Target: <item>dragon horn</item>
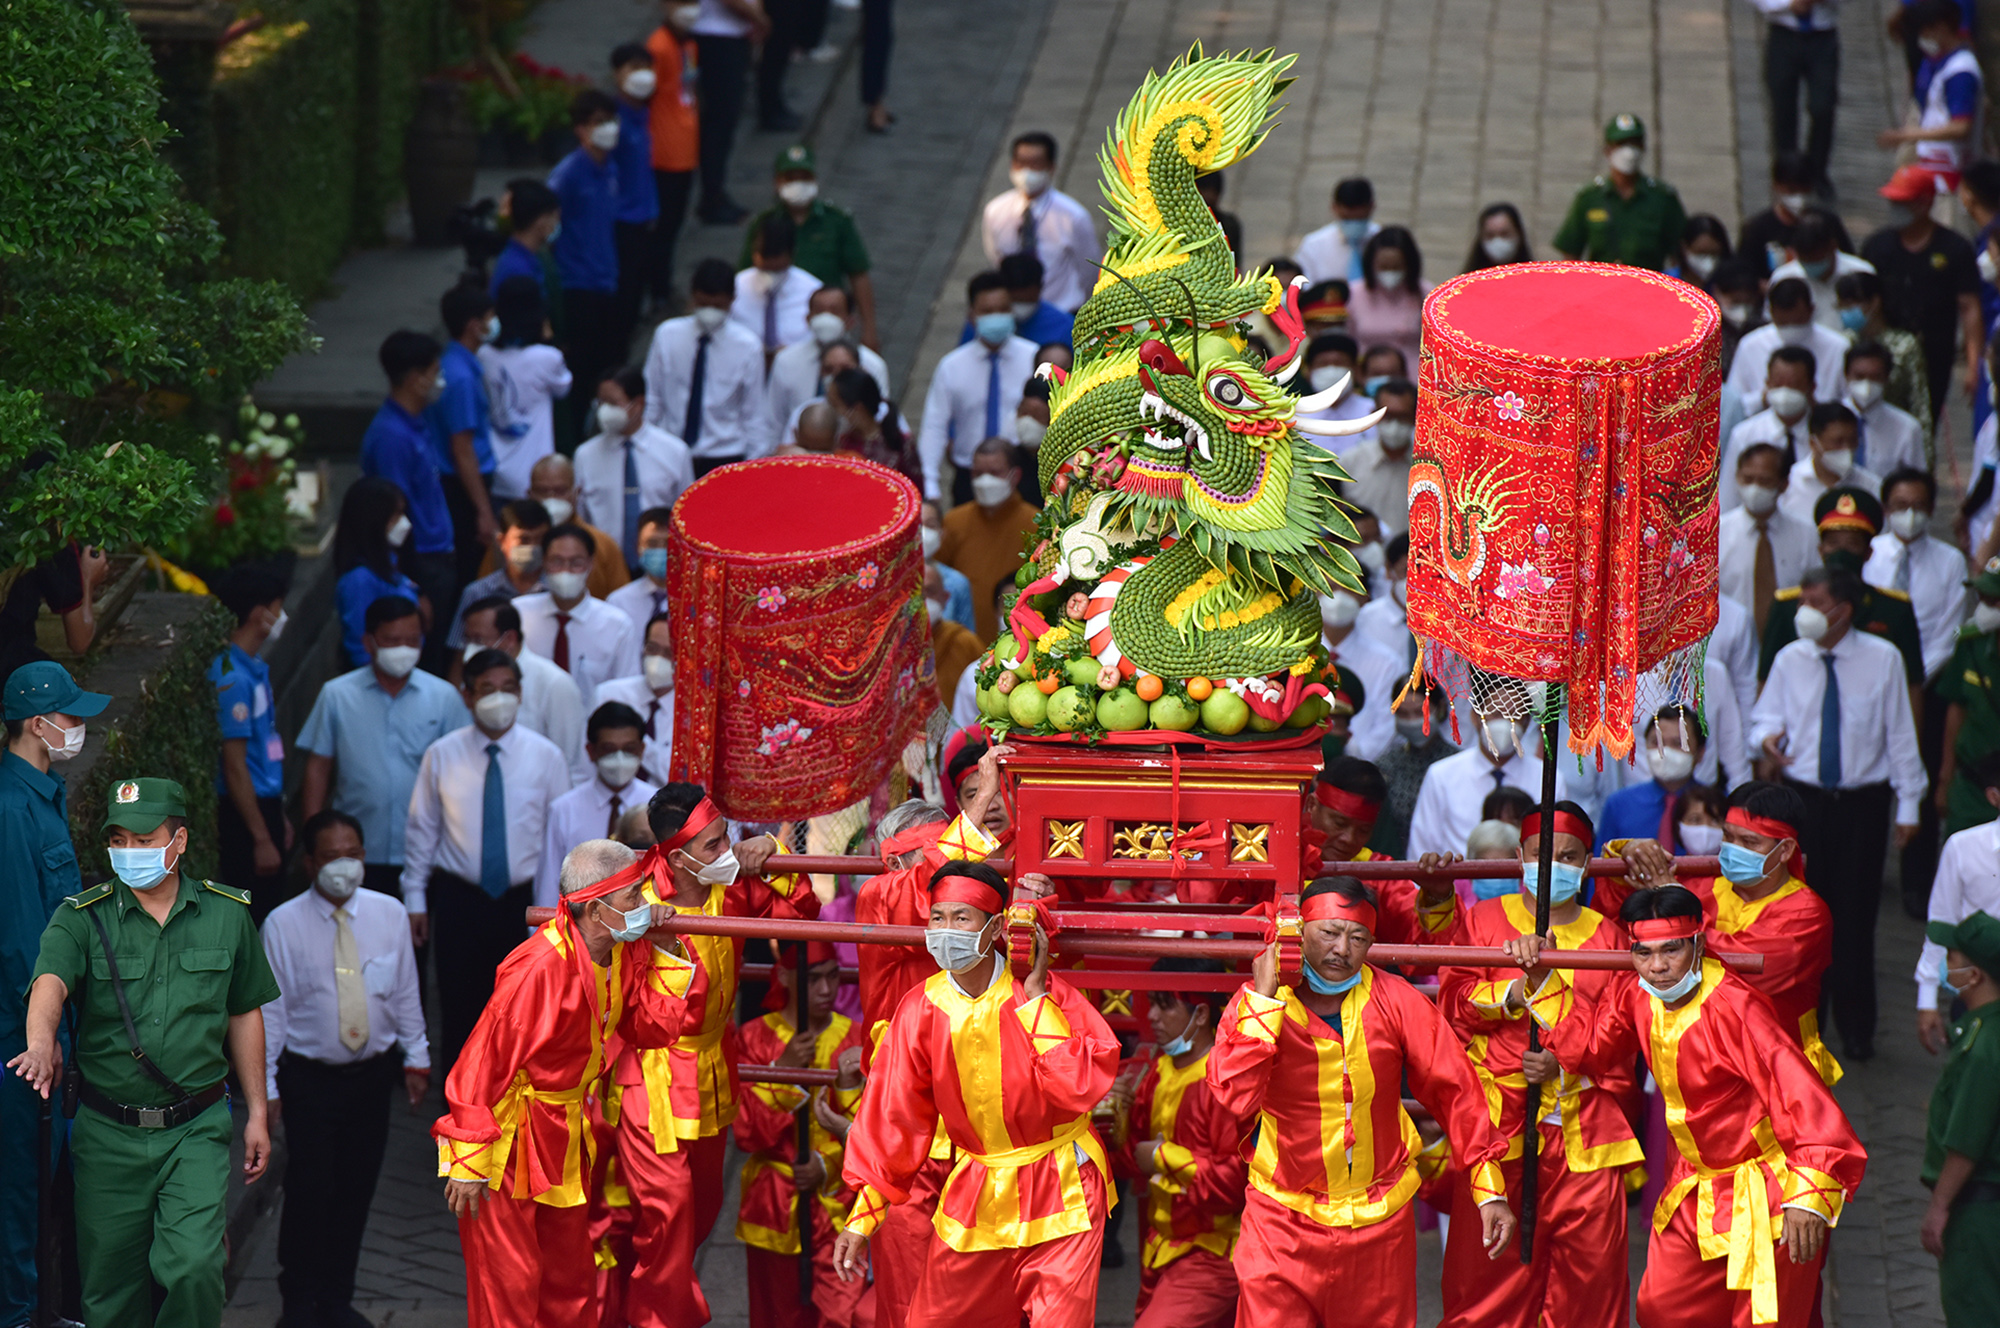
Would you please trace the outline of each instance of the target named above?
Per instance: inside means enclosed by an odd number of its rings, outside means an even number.
[[[1302,398],[1295,403],[1295,409],[1301,414],[1323,410],[1333,405],[1343,395],[1351,380],[1351,374],[1343,371],[1334,385],[1320,392]]]
[[[1385,410],[1379,409],[1364,417],[1352,420],[1332,421],[1294,419],[1293,426],[1302,432],[1329,437],[1349,436],[1365,432],[1373,427],[1385,417]]]
[[[1188,285],[1178,277],[1171,277],[1172,282],[1181,289],[1187,302],[1189,311],[1193,376],[1197,382],[1201,381],[1199,358],[1199,342],[1200,328],[1197,304]]]
[[[1281,385],[1288,384],[1302,366],[1304,358],[1301,352],[1307,341],[1303,320],[1298,307],[1299,296],[1309,283],[1300,275],[1286,288],[1280,307],[1270,316],[1274,325],[1287,336],[1289,344],[1285,350],[1267,360],[1263,371]]]

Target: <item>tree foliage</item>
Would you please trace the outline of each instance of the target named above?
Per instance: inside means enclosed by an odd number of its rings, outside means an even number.
[[[157,153],[169,131],[158,115],[159,91],[150,60],[122,7],[100,0],[0,0],[0,569],[30,565],[71,540],[116,547],[169,540],[205,512],[222,461],[210,431],[252,386],[290,354],[313,345],[301,307],[280,285],[213,275],[223,241],[212,217],[179,197],[179,181]]]

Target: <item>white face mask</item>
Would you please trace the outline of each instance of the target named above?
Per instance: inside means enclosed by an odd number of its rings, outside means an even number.
[[[1483,238],[1481,242],[1481,250],[1491,262],[1498,264],[1511,262],[1519,251],[1519,241],[1513,236],[1495,235]]]
[[[637,69],[624,76],[620,83],[621,90],[629,97],[635,100],[644,100],[650,97],[657,87],[657,75],[650,69]]]
[[[1353,623],[1361,607],[1360,601],[1344,590],[1337,590],[1332,596],[1318,596],[1321,620],[1330,628],[1345,628]]]
[[[1797,420],[1805,414],[1809,404],[1806,394],[1799,389],[1788,387],[1768,388],[1765,395],[1766,403],[1781,419],[1789,422]]]
[[[1991,605],[1981,602],[1973,610],[1972,621],[1977,631],[1983,634],[1991,633],[2000,628],[2000,606]]]
[[[1712,274],[1719,260],[1717,255],[1698,253],[1688,253],[1687,258],[1688,269],[1697,277],[1705,280]]]
[[[387,528],[386,539],[391,548],[399,548],[405,543],[411,530],[411,523],[407,515],[398,515]]]
[[[1863,378],[1850,380],[1847,385],[1849,398],[1856,410],[1865,413],[1882,399],[1885,386],[1877,380]]]
[[[1312,392],[1316,394],[1328,390],[1345,375],[1349,374],[1349,370],[1337,365],[1322,365],[1309,370],[1308,379]]]
[[[595,763],[600,778],[607,787],[615,790],[622,789],[631,783],[639,768],[641,758],[628,752],[615,751],[598,758]]]
[[[538,545],[523,542],[515,544],[507,548],[505,554],[506,560],[510,567],[524,575],[537,569],[541,565],[542,551]]]
[[[86,723],[80,722],[68,729],[61,729],[52,716],[42,716],[44,724],[58,728],[64,735],[60,746],[50,744],[46,737],[42,738],[51,762],[69,761],[78,754],[84,745],[87,727]]]
[[[569,522],[575,511],[573,503],[565,498],[541,498],[540,501],[549,515],[552,525],[560,525]]]
[[[1923,536],[1928,528],[1930,516],[1920,509],[1906,508],[1887,514],[1887,525],[1894,534],[1906,543],[1915,541]]]
[[[684,852],[680,853],[688,867],[693,871],[698,882],[709,885],[728,885],[734,882],[740,871],[740,866],[732,847],[727,847],[713,862],[703,865]]]
[[[1711,856],[1717,853],[1722,843],[1723,827],[1716,825],[1682,823],[1679,827],[1679,835],[1689,854],[1697,856]]]
[[[1354,556],[1363,567],[1371,571],[1380,571],[1385,566],[1386,556],[1384,547],[1379,543],[1369,542],[1354,550]]]
[[[556,599],[561,600],[576,600],[585,594],[587,574],[575,572],[550,572],[545,575],[545,582]]]
[[[1017,324],[1025,324],[1033,318],[1039,306],[1034,302],[1016,302],[1011,305],[1011,313]]]
[[[1002,504],[1015,488],[1004,476],[986,475],[973,475],[970,484],[973,498],[981,507],[990,509]]]
[[[374,656],[375,666],[385,675],[395,678],[403,678],[408,676],[416,666],[421,654],[420,647],[404,646],[386,646],[376,649]]]
[[[1788,346],[1807,346],[1812,340],[1812,324],[1809,320],[1805,322],[1786,325],[1775,325],[1777,337],[1782,344]]]
[[[946,605],[944,601],[927,597],[926,602],[928,620],[933,626],[945,617]]]
[[[1741,326],[1747,323],[1753,315],[1753,311],[1750,305],[1737,303],[1721,305],[1721,310],[1726,320],[1735,325]]]
[[[811,315],[807,320],[807,325],[817,344],[824,346],[839,340],[847,330],[847,321],[838,315],[828,312],[819,312]]]
[[[1482,736],[1482,744],[1494,757],[1502,759],[1509,758],[1517,749],[1517,738],[1514,722],[1503,717],[1496,716],[1480,719],[1479,730]]]
[[[934,558],[941,544],[942,534],[941,529],[926,527],[920,527],[920,542],[923,555],[927,561]]]
[[[1391,418],[1382,420],[1376,427],[1377,437],[1382,447],[1388,451],[1401,452],[1412,445],[1414,434],[1414,425],[1409,421]]]
[[[592,145],[601,151],[610,152],[618,146],[620,132],[620,126],[616,120],[610,120],[598,124],[589,131],[589,139]]]
[[[482,728],[489,733],[498,734],[506,732],[514,724],[522,700],[517,694],[500,691],[490,693],[478,699],[473,708],[475,717]]]
[[[601,402],[596,409],[597,422],[601,431],[607,435],[623,436],[627,431],[629,420],[629,413],[626,407]]]
[[[1023,447],[1034,449],[1040,446],[1047,433],[1048,426],[1032,416],[1021,416],[1016,419],[1016,441]]]
[[[1639,146],[1628,143],[1611,149],[1607,155],[1609,163],[1614,171],[1626,175],[1634,175],[1638,173],[1643,160],[1643,149]]]
[[[1678,746],[1659,747],[1649,747],[1647,753],[1649,766],[1656,779],[1669,782],[1685,779],[1691,774],[1694,766],[1693,752],[1681,750]]]
[[[353,896],[364,878],[365,865],[359,858],[343,857],[325,863],[316,874],[315,885],[324,896],[337,903],[343,903]]]
[[[1820,465],[1829,473],[1838,477],[1846,475],[1854,464],[1854,453],[1852,449],[1844,448],[1822,451],[1819,456]]]
[[[1813,643],[1819,642],[1829,629],[1829,622],[1824,612],[1810,605],[1804,605],[1797,609],[1794,620],[1796,634],[1800,639]]]
[[[802,207],[809,205],[818,197],[818,183],[813,180],[798,180],[787,182],[779,186],[777,192],[780,199],[789,206]]]
[[[1782,192],[1775,195],[1776,200],[1785,210],[1795,214],[1801,213],[1811,205],[1811,196],[1806,193],[1786,193]]]
[[[1014,186],[1031,197],[1038,196],[1047,190],[1051,182],[1052,177],[1049,171],[1016,167],[1010,171],[1010,179]]]
[[[703,305],[695,308],[692,315],[700,331],[712,334],[721,328],[728,315],[726,309]]]
[[[1981,279],[1989,283],[2000,282],[2000,262],[1996,262],[1990,247],[1980,251],[1976,259],[1977,268]]]
[[[676,664],[672,658],[656,655],[645,655],[642,660],[642,672],[647,686],[655,692],[670,690],[674,685]]]
[[[1402,286],[1405,275],[1404,271],[1400,269],[1390,269],[1388,270],[1378,270],[1375,275],[1375,283],[1381,289],[1389,291],[1397,290]]]
[[[1739,484],[1738,491],[1743,506],[1754,515],[1766,515],[1775,508],[1779,492],[1773,488],[1756,484]]]

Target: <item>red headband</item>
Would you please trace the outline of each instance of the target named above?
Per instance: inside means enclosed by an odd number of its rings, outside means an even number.
[[[1703,929],[1703,918],[1699,916],[1677,916],[1665,918],[1644,919],[1630,923],[1629,930],[1635,940],[1648,942],[1692,938],[1699,935]]]
[[[1355,820],[1372,822],[1378,817],[1382,803],[1325,782],[1316,782],[1314,786],[1314,797],[1317,802],[1330,810]]]
[[[657,846],[662,856],[685,845],[722,814],[710,799],[705,797],[690,811],[681,827]]]
[[[919,850],[928,850],[937,844],[948,824],[944,821],[934,821],[910,827],[880,843],[880,852],[898,855]]]
[[[1792,825],[1779,820],[1754,815],[1739,807],[1733,807],[1726,813],[1726,823],[1774,840],[1792,839],[1797,845],[1799,833]],[[1787,870],[1801,881],[1805,880],[1806,859],[1801,849],[1796,848],[1787,863]]]
[[[1364,900],[1350,900],[1337,892],[1330,890],[1310,897],[1301,902],[1301,921],[1326,920],[1348,920],[1360,923],[1372,933],[1376,927],[1377,915],[1375,907]]]
[[[1580,840],[1587,846],[1593,843],[1594,835],[1592,827],[1582,818],[1572,813],[1558,809],[1553,812],[1554,833],[1570,835]],[[1524,816],[1521,825],[1521,837],[1523,841],[1538,835],[1541,829],[1542,815],[1538,809]]]
[[[967,904],[989,914],[1002,913],[1005,905],[1000,893],[984,882],[974,877],[961,875],[951,875],[935,881],[929,886],[932,902],[954,902]]]

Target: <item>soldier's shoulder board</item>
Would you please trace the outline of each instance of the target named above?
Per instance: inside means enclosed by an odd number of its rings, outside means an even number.
[[[249,891],[243,890],[210,880],[204,880],[202,884],[204,888],[235,901],[247,907],[252,903]]]
[[[1776,589],[1774,596],[1775,600],[1793,600],[1798,599],[1801,593],[1801,587],[1797,586]]]
[[[111,896],[114,892],[111,882],[105,882],[87,889],[75,895],[67,897],[65,901],[74,909],[82,909]]]
[[[1907,592],[1888,587],[1870,586],[1871,591],[1886,597],[1906,604],[1910,603],[1910,596]]]

